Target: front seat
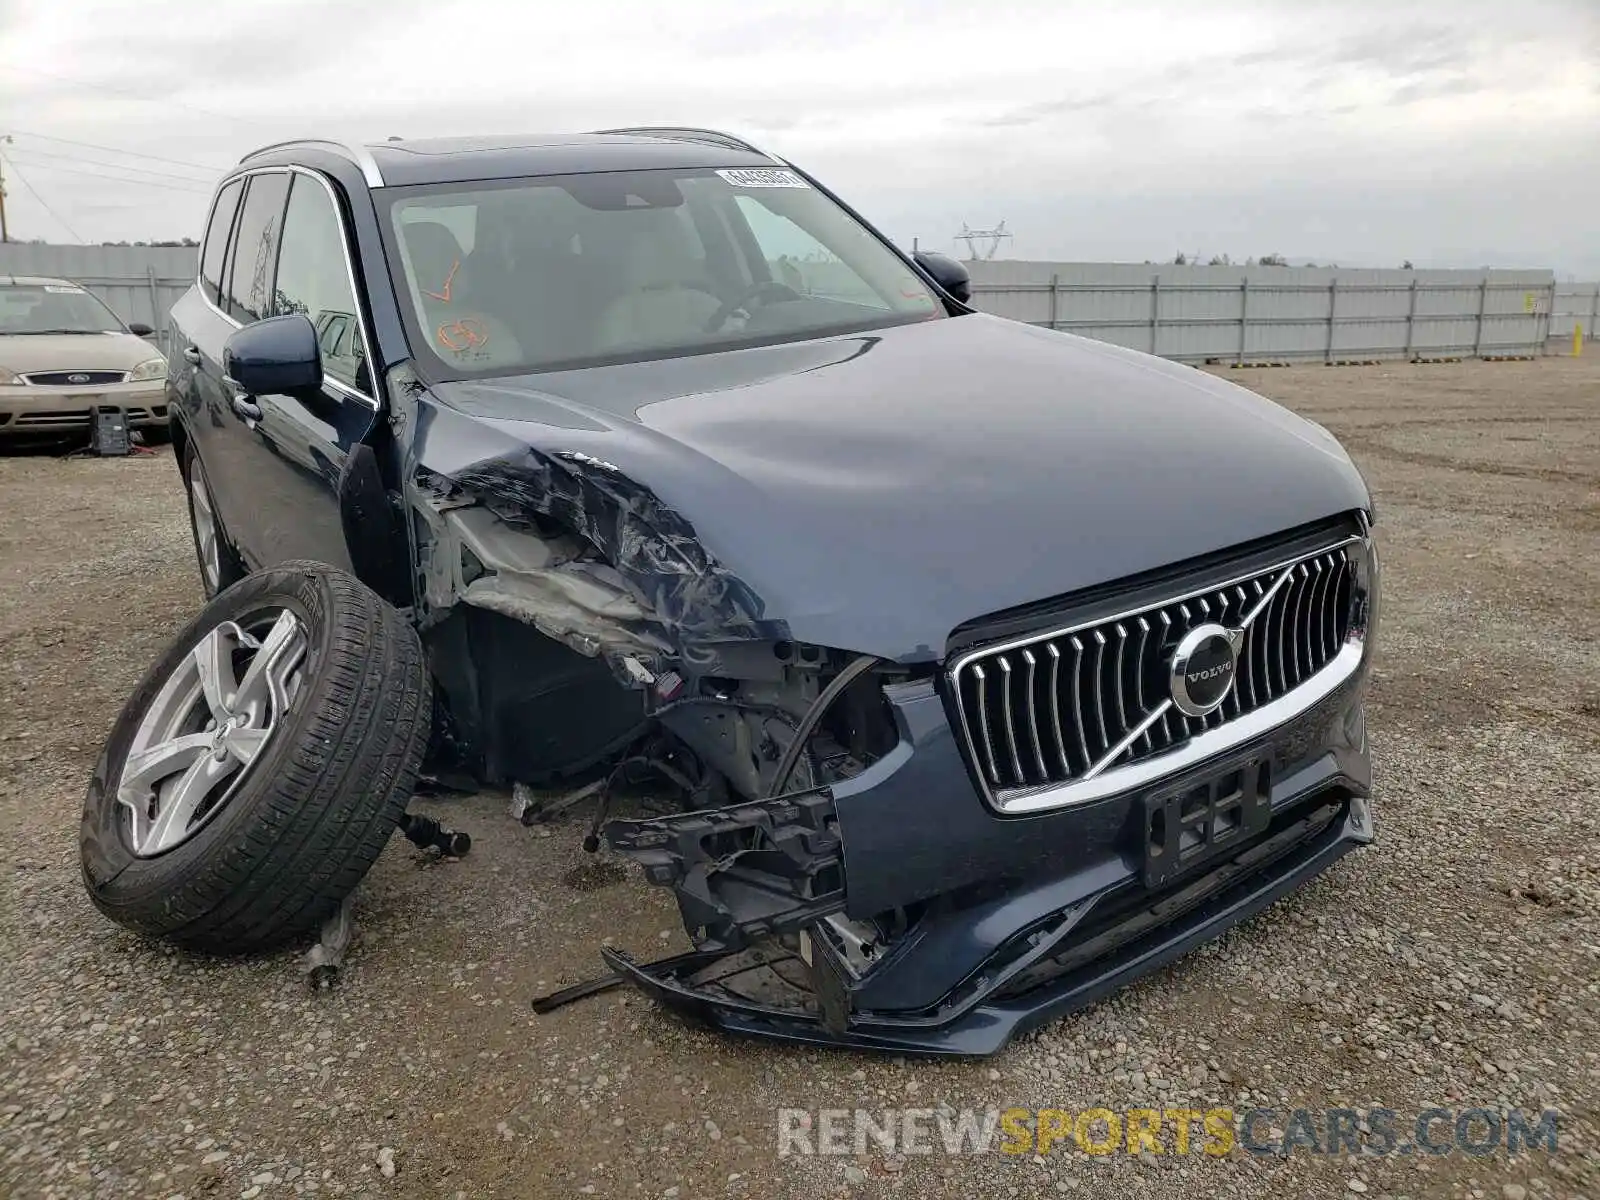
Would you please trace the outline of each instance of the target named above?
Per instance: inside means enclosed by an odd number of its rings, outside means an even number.
[[[723,305],[706,281],[705,262],[692,253],[680,215],[672,208],[627,211],[613,216],[608,256],[616,256],[613,266],[620,293],[601,310],[596,329],[597,349],[602,353],[692,344],[708,339],[706,325]]]
[[[447,363],[471,370],[502,368],[521,363],[523,355],[515,335],[488,303],[473,294],[473,273],[470,256],[463,251],[453,231],[441,222],[421,220],[401,223],[405,253],[409,261],[411,283],[425,337],[434,353]]]

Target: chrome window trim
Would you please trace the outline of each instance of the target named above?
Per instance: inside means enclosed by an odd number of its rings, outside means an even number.
[[[1199,733],[1172,751],[1118,766],[1102,766],[1098,771],[1077,779],[999,795],[981,768],[971,771],[981,796],[993,810],[1004,815],[1027,815],[1095,802],[1126,791],[1149,785],[1253,739],[1307,711],[1336,690],[1358,671],[1366,653],[1367,623],[1353,625],[1343,646],[1319,672],[1271,702]],[[1244,573],[1130,609],[974,648],[963,653],[945,672],[945,681],[954,700],[968,763],[980,763],[972,727],[974,722],[966,711],[958,680],[960,671],[977,660],[1135,618],[1147,613],[1289,569],[1309,559],[1359,545],[1364,549],[1364,565],[1358,568],[1355,583],[1370,596],[1375,565],[1371,538],[1354,534],[1337,541]],[[1119,757],[1165,709],[1164,704],[1153,711],[1115,750]]]
[[[363,309],[362,294],[356,282],[348,233],[344,224],[337,194],[330,183],[320,172],[294,165],[273,165],[231,173],[218,184],[217,195],[229,182],[254,175],[274,173],[300,174],[317,181],[330,199],[338,224],[346,277],[355,302],[356,316],[371,371],[373,347]],[[383,406],[378,398],[324,374],[324,382],[342,394],[361,401],[377,411]],[[196,266],[195,288],[201,299],[213,313],[237,329],[243,327],[242,323],[223,310],[207,296]],[[214,193],[213,208],[217,201]]]

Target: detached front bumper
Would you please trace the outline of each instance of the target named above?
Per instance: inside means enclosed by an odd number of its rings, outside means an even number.
[[[0,387],[0,435],[53,434],[88,431],[94,408],[104,406],[124,408],[130,427],[139,428],[166,424],[168,418],[165,380],[145,382],[104,384],[77,388],[25,384]]]
[[[855,1013],[843,1028],[830,1028],[821,1017],[747,1001],[737,1001],[704,985],[721,981],[742,964],[717,951],[700,951],[649,964],[638,964],[619,950],[601,952],[610,968],[665,1006],[723,1030],[795,1043],[905,1053],[969,1056],[993,1055],[1017,1034],[1088,1005],[1146,973],[1163,966],[1256,913],[1374,837],[1370,809],[1364,798],[1329,794],[1328,801],[1258,845],[1256,854],[1226,863],[1167,896],[1125,913],[1078,943],[1069,943],[1058,956],[1041,955],[1019,969],[974,978],[967,995],[954,995],[946,1006],[922,1013]],[[1090,922],[1095,905],[1090,901],[1060,914],[1059,922],[1073,928]],[[749,970],[771,968],[764,960]]]
[[[1358,672],[1301,714],[1214,762],[1102,802],[1021,817],[997,815],[977,794],[933,683],[906,684],[885,689],[901,735],[897,750],[855,779],[774,801],[607,827],[612,846],[640,862],[654,883],[673,885],[699,951],[646,965],[611,950],[603,955],[612,969],[666,1006],[726,1030],[801,1043],[916,1053],[987,1056],[1017,1033],[1079,1008],[1219,935],[1374,838],[1362,697],[1365,663]],[[1266,826],[1153,888],[1145,886],[1146,796],[1216,776],[1236,761],[1270,765]],[[861,923],[897,931],[863,956],[847,931]]]

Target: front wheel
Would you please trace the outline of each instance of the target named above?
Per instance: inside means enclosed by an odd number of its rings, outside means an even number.
[[[88,894],[103,913],[128,928],[210,952],[245,952],[269,947],[309,931],[334,912],[375,860],[406,808],[431,728],[431,687],[419,638],[399,614],[348,573],[315,563],[293,563],[249,577],[212,599],[149,670],[117,718],[89,784],[79,839]]]

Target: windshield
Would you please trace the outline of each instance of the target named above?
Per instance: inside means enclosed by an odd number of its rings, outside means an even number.
[[[73,285],[49,283],[45,284],[0,284],[0,335],[30,334],[124,332],[124,325],[104,304],[91,294]]]
[[[444,377],[503,374],[604,362],[656,358],[872,328],[942,316],[944,309],[910,267],[825,195],[787,168],[593,173],[510,182],[397,189],[389,213],[397,280],[414,343],[444,367]]]

